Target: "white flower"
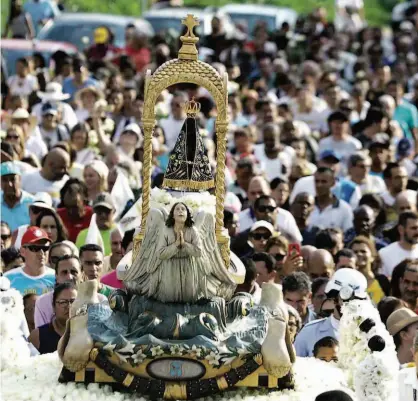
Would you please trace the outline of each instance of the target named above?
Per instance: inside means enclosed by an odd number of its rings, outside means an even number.
[[[194,344],[188,352],[189,355],[193,357],[195,356],[199,358],[201,357],[202,352],[202,348],[198,347],[197,348]]]
[[[120,353],[127,353],[132,354],[134,351],[134,344],[128,341],[126,345],[122,348],[117,351]]]
[[[164,350],[162,349],[160,345],[156,346],[155,346],[151,348],[151,350],[152,356],[160,356],[164,354]]]
[[[103,348],[103,349],[112,353],[113,353],[116,345],[111,343],[111,342],[107,343]]]
[[[145,360],[147,356],[143,353],[142,348],[138,348],[140,349],[132,356],[132,358],[135,364],[137,364],[141,363]]]
[[[185,349],[182,345],[178,344],[176,344],[170,347],[171,356],[172,355],[183,355],[183,353],[185,350]]]
[[[220,355],[216,353],[213,351],[211,351],[206,357],[205,359],[207,360],[209,364],[215,366],[219,366],[220,364],[219,359],[220,361]]]

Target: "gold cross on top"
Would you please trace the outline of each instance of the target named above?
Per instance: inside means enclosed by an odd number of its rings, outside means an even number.
[[[194,28],[195,27],[200,25],[199,20],[191,14],[188,14],[186,18],[182,20],[182,24],[186,26],[188,30],[187,31],[185,35],[185,36],[194,37],[195,37],[193,30]]]

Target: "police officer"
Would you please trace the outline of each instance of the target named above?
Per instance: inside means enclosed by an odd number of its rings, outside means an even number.
[[[328,336],[338,339],[338,332],[341,315],[341,309],[342,303],[354,299],[367,299],[367,281],[364,275],[354,269],[346,268],[341,268],[335,273],[327,284],[325,291],[327,298],[333,299],[334,303],[334,309],[332,315],[326,318],[313,321],[304,326],[297,336],[294,344],[297,356],[302,357],[312,357],[314,345],[321,339]]]

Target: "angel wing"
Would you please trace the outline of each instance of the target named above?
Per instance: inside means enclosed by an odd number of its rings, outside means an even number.
[[[127,288],[136,292],[147,288],[149,277],[158,267],[161,262],[160,258],[158,256],[158,247],[160,240],[160,236],[164,229],[167,213],[163,208],[160,209],[154,208],[149,210],[149,214],[147,220],[145,235],[137,257],[132,263],[131,267],[127,271],[125,275],[124,281]]]
[[[195,226],[200,234],[202,250],[202,256],[201,260],[203,260],[202,267],[207,283],[207,292],[211,295],[215,295],[226,298],[230,298],[234,292],[235,286],[235,282],[229,274],[225,266],[216,240],[215,229],[215,217],[210,213],[200,211],[195,218]]]

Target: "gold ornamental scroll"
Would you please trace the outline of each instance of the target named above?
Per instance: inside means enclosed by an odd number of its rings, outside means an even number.
[[[144,99],[145,99],[143,114],[144,140],[143,181],[141,228],[140,232],[134,239],[133,258],[137,256],[141,242],[145,234],[146,224],[150,206],[152,158],[152,133],[155,123],[155,104],[162,91],[170,86],[180,83],[193,83],[206,88],[211,94],[216,104],[218,116],[215,122],[217,142],[217,162],[215,187],[216,201],[216,235],[226,267],[229,268],[229,239],[223,229],[223,217],[225,194],[226,135],[228,127],[227,100],[228,95],[227,88],[227,74],[220,76],[216,70],[208,64],[198,60],[198,52],[195,46],[199,39],[193,32],[194,27],[199,25],[199,21],[190,13],[182,22],[187,28],[185,35],[180,37],[182,44],[178,54],[178,58],[168,61],[158,68],[152,76],[149,70],[146,75]]]

